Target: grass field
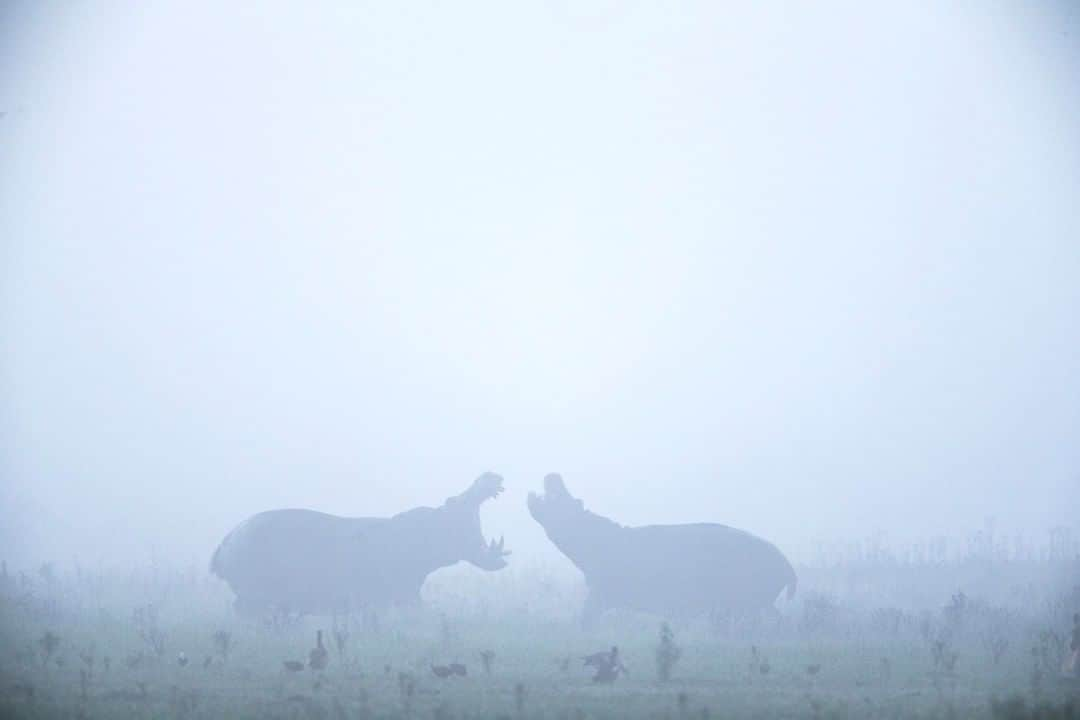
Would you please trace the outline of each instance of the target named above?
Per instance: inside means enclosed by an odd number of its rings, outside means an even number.
[[[612,612],[586,633],[575,619],[585,590],[574,577],[544,568],[517,568],[490,575],[455,569],[432,577],[424,590],[425,609],[411,612],[360,612],[337,618],[298,618],[283,614],[246,620],[232,614],[228,589],[199,569],[181,571],[151,566],[125,572],[59,571],[47,566],[35,572],[3,573],[0,608],[0,717],[281,718],[735,718],[1070,717],[1080,684],[1061,677],[1073,612],[1080,611],[1076,558],[969,559],[897,563],[872,559],[801,568],[799,594],[770,617],[672,619],[668,642],[660,641],[664,618]],[[595,684],[581,656],[618,645],[628,672],[609,684]],[[330,660],[322,671],[307,667],[317,628],[323,630]],[[431,668],[457,662],[467,666],[467,676],[437,677]],[[295,672],[284,667],[287,660],[304,666]]]

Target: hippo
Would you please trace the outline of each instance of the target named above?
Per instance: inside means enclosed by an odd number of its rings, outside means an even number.
[[[742,530],[715,523],[702,523],[627,527],[585,509],[583,502],[570,494],[560,474],[548,474],[544,479],[544,494],[529,493],[527,509],[553,543],[584,575],[589,590],[582,619],[586,627],[607,609],[626,609],[679,617],[715,611],[749,615],[771,607],[784,588],[789,599],[794,595],[797,581],[793,566],[773,544]]]
[[[431,572],[464,560],[485,571],[497,571],[507,566],[504,539],[484,541],[479,515],[480,505],[503,492],[503,479],[494,473],[484,473],[468,489],[436,508],[420,507],[386,518],[364,517],[342,517],[306,509],[280,509],[255,514],[230,532],[212,555],[210,571],[225,581],[236,595],[235,609],[243,615],[282,610],[303,614],[329,614],[356,608],[418,605],[421,586]]]

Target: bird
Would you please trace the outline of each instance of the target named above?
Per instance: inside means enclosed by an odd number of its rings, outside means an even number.
[[[293,673],[298,672],[304,669],[304,665],[302,662],[294,660],[287,660],[283,661],[283,665],[284,669],[288,671]]]
[[[178,665],[185,668],[189,661],[188,657],[184,651],[180,651],[177,657],[177,661]]]
[[[611,683],[617,678],[620,672],[627,672],[620,659],[617,646],[613,646],[608,652],[599,652],[583,657],[585,667],[595,667],[596,673],[591,681],[595,683]]]
[[[315,670],[323,670],[326,666],[328,662],[328,652],[324,646],[322,640],[322,629],[317,630],[317,642],[316,647],[311,650],[309,654],[309,667]]]
[[[585,667],[593,666],[598,667],[608,662],[611,655],[611,651],[601,651],[583,657],[583,663]]]
[[[468,675],[466,666],[460,663],[452,663],[448,665],[431,665],[431,669],[434,675],[443,680],[456,675],[464,677]]]

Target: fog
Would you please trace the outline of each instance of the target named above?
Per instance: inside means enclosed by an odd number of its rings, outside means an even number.
[[[385,515],[446,500],[489,469],[505,477],[506,494],[483,508],[485,534],[505,534],[512,563],[568,566],[527,513],[525,495],[556,470],[588,507],[626,524],[720,521],[768,537],[795,560],[811,557],[818,544],[875,536],[899,545],[939,536],[962,538],[992,519],[998,532],[1042,542],[1051,527],[1076,525],[1080,486],[1080,13],[1073,3],[654,4],[593,0],[586,2],[228,7],[213,3],[5,3],[0,15],[0,396],[0,555],[17,567],[46,561],[115,564],[159,557],[203,567],[225,532],[256,511],[299,506],[345,515]]]

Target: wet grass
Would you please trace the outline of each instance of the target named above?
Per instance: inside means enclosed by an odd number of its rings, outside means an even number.
[[[831,591],[824,575],[817,588],[809,577],[796,601],[768,619],[715,617],[672,621],[665,631],[662,618],[624,613],[609,615],[587,633],[572,618],[582,589],[571,582],[509,575],[484,588],[468,588],[468,578],[445,578],[426,591],[428,610],[412,613],[356,613],[335,618],[299,618],[286,614],[252,620],[231,613],[227,589],[196,572],[174,573],[158,569],[121,575],[58,578],[54,573],[5,578],[0,601],[0,717],[311,718],[618,718],[1035,717],[1064,717],[1080,686],[1059,676],[1072,604],[1080,601],[1075,591],[1027,598],[1023,605],[946,592],[936,608],[875,607]],[[609,684],[596,684],[580,657],[618,644],[627,672]],[[323,670],[310,667],[317,629],[323,631],[329,657]],[[503,602],[469,600],[496,591],[504,593]],[[465,666],[439,677],[433,669]]]

